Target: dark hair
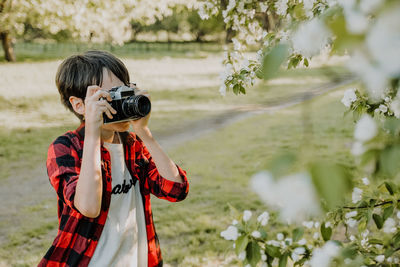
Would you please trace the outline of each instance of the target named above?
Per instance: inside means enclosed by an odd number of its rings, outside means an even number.
[[[73,109],[69,99],[70,96],[74,96],[84,100],[87,92],[87,87],[91,85],[96,85],[101,86],[103,78],[103,68],[108,69],[126,85],[129,86],[129,74],[127,69],[123,62],[110,53],[105,51],[97,51],[88,51],[82,54],[70,56],[62,62],[57,71],[55,82],[61,97],[61,102],[78,117],[82,122],[83,116],[76,113]]]

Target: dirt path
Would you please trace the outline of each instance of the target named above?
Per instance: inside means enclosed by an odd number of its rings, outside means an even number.
[[[23,211],[30,207],[38,205],[50,199],[55,199],[55,195],[48,181],[44,162],[43,165],[31,170],[15,170],[9,178],[3,180],[0,189],[0,246],[4,244],[7,240],[7,235],[19,229],[24,225],[28,224],[29,220]],[[258,114],[269,113],[293,106],[347,84],[353,83],[356,79],[347,77],[347,78],[310,89],[306,94],[299,94],[283,99],[270,99],[263,105],[251,105],[239,107],[225,112],[217,116],[204,119],[199,121],[195,121],[178,129],[174,129],[174,135],[170,132],[158,133],[154,133],[161,146],[168,150],[183,144],[188,141],[193,140],[227,126],[231,124]],[[180,134],[175,134],[176,132],[180,132]]]

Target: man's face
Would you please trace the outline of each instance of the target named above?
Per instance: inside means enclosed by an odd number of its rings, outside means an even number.
[[[125,85],[119,78],[115,76],[112,72],[105,68],[103,68],[103,79],[101,87],[104,90],[108,91],[112,88],[117,86],[121,86]],[[103,124],[102,129],[107,130],[121,132],[129,130],[130,124],[129,122],[118,122],[120,123]]]

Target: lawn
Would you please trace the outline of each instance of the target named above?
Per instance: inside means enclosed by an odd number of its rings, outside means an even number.
[[[248,186],[251,176],[266,167],[271,157],[283,151],[295,151],[301,159],[294,169],[301,169],[304,164],[315,158],[321,158],[354,166],[349,153],[353,127],[351,117],[343,117],[344,107],[339,101],[348,85],[296,106],[248,118],[169,150],[168,154],[189,173],[190,191],[186,200],[179,203],[170,203],[153,198],[153,212],[165,263],[174,266],[219,266],[231,253],[231,244],[218,235],[232,220],[228,204],[241,211],[245,209],[261,212],[266,208]],[[343,74],[343,68],[314,68],[306,72],[303,68],[282,74],[276,80],[261,83],[249,90],[247,96],[234,96],[229,93],[225,98],[219,97],[217,85],[202,86],[201,82],[204,78],[218,84],[218,72],[205,70],[179,75],[174,71],[159,74],[169,78],[169,82],[187,77],[190,81],[176,82],[173,87],[164,88],[160,86],[150,91],[154,108],[152,113],[151,128],[157,135],[170,134],[176,129],[184,129],[186,125],[210,116],[215,116],[245,106],[279,103],[294,94],[299,94],[330,80],[324,73],[331,71]],[[0,91],[0,105],[8,107],[1,110],[11,114],[34,114],[34,118],[22,123],[15,123],[12,127],[0,126],[0,160],[1,180],[10,175],[24,175],[29,177],[37,165],[44,163],[48,144],[66,130],[76,127],[76,122],[59,104],[57,94],[47,93],[40,97],[18,96],[9,99]],[[7,218],[1,217],[0,265],[31,266],[37,263],[46,251],[55,236],[57,224],[55,194],[47,183],[46,177],[29,178],[38,179],[48,187],[38,192],[31,191],[30,199],[35,199],[42,192],[50,192],[27,205],[18,206]],[[194,64],[195,59],[176,59],[175,64]],[[143,83],[151,84],[157,81],[147,79],[145,73],[138,71]],[[159,65],[169,64],[169,59],[161,59],[155,62]],[[42,105],[52,107],[52,112],[40,111]],[[213,64],[215,59],[204,59],[203,65]],[[226,266],[235,265],[227,261]],[[24,116],[20,115],[20,120],[24,121]],[[70,116],[66,119],[59,116]]]

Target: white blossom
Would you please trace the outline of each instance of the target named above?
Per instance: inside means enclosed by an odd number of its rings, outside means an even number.
[[[362,199],[362,196],[363,190],[359,188],[355,187],[353,190],[352,195],[352,201],[354,204],[358,202]],[[346,213],[346,217],[347,219],[347,215]]]
[[[259,4],[261,12],[266,12],[268,8],[268,4],[265,2],[259,2]]]
[[[386,105],[382,104],[380,104],[378,108],[380,112],[381,111],[382,113],[386,113],[388,109]]]
[[[303,247],[298,247],[294,249],[294,253],[295,253],[299,255],[301,255],[305,253],[305,248]]]
[[[379,255],[375,257],[375,260],[380,263],[384,262],[385,258],[385,256],[383,255]]]
[[[269,172],[264,171],[253,176],[251,180],[251,187],[261,198],[265,203],[280,210],[280,219],[286,222],[301,221],[306,217],[319,214],[320,212],[319,201],[316,193],[311,181],[311,179],[308,173],[299,173],[280,178],[279,180],[275,181]]]
[[[329,30],[322,21],[314,17],[313,19],[302,24],[300,26],[297,31],[293,34],[292,41],[293,49],[306,57],[311,57],[320,53],[321,49],[323,49],[328,43],[328,39],[331,35]]]
[[[361,0],[359,6],[360,4],[360,9],[364,14],[368,14],[374,11],[375,10],[382,4],[383,0]]]
[[[301,239],[297,242],[299,245],[304,245],[308,242],[305,241],[307,240],[303,238]]]
[[[355,127],[354,135],[355,139],[359,141],[364,142],[368,141],[377,135],[378,130],[376,125],[375,122],[370,115],[366,114],[364,114],[357,123]]]
[[[243,214],[243,219],[245,222],[249,221],[252,215],[252,212],[249,210],[245,210]]]
[[[332,241],[329,241],[325,243],[325,245],[321,248],[315,248],[311,259],[310,262],[311,267],[329,267],[332,259],[333,258],[338,254],[339,250],[339,248],[337,244]]]
[[[293,240],[294,239],[287,237],[289,238],[285,238],[284,242],[290,246],[291,244],[292,246]]]
[[[385,222],[383,226],[383,231],[386,233],[395,233],[397,230],[396,223],[394,219],[392,218],[388,218]]]
[[[400,31],[398,27],[400,24],[400,18],[399,14],[400,8],[400,4],[393,6],[378,17],[376,23],[372,27],[366,39],[366,44],[369,49],[370,54],[373,56],[379,67],[388,77],[397,77],[400,73],[400,48]]]
[[[354,34],[359,34],[363,33],[367,30],[369,23],[367,16],[358,10],[356,9],[345,9],[344,12],[346,19],[346,26],[349,32],[353,33]]]
[[[227,240],[233,240],[233,241],[237,239],[239,235],[238,230],[235,226],[229,226],[226,230],[221,232],[221,237],[222,237]]]
[[[305,221],[301,224],[304,226],[309,229],[310,229],[314,226],[314,222],[312,221]]]
[[[346,219],[354,217],[359,213],[355,210],[356,211],[347,212],[345,215],[345,217]]]
[[[358,50],[353,52],[349,61],[348,61],[347,65],[348,69],[360,77],[367,88],[371,101],[378,101],[381,97],[383,91],[386,87],[388,82],[387,78],[388,78],[386,74],[380,68],[370,62],[369,56],[364,53]]]
[[[355,141],[357,142],[354,142],[351,149],[351,153],[355,156],[359,156],[363,154],[366,150],[362,142],[361,142]]]
[[[222,96],[226,96],[226,86],[224,82],[220,87],[219,92]]]
[[[238,258],[242,261],[244,261],[246,258],[246,251],[242,251],[238,256]]]
[[[315,240],[319,239],[319,233],[317,232],[316,231],[313,235],[313,237]]]
[[[395,96],[397,97],[391,102],[390,107],[391,110],[394,114],[396,118],[400,118],[400,98],[399,96]]]
[[[232,221],[232,225],[237,225],[238,223],[239,222],[235,219]]]
[[[261,233],[258,231],[253,231],[251,234],[252,236],[256,238],[260,238],[261,237]]]
[[[368,237],[368,236],[370,233],[368,229],[367,229],[361,233],[361,236],[364,238]]]
[[[287,7],[288,0],[277,0],[279,1],[275,2],[276,13],[279,15],[283,16],[287,14],[286,13],[288,6]]]
[[[264,254],[263,255],[262,253],[261,258],[264,263],[267,259],[267,256]]]
[[[341,101],[346,107],[350,107],[352,103],[356,101],[357,99],[357,97],[355,93],[355,89],[351,88],[353,89],[347,89],[344,93],[344,95]]]
[[[267,212],[263,212],[262,214],[258,216],[257,221],[261,223],[262,226],[268,225],[267,224],[269,220],[269,213]]]
[[[303,0],[303,4],[305,12],[307,17],[310,18],[313,16],[313,12],[312,11],[315,1],[316,0]]]
[[[276,247],[280,247],[281,245],[282,244],[278,241],[274,240],[268,240],[266,243],[266,244],[271,245]]]
[[[362,181],[364,185],[369,185],[370,183],[369,179],[367,177],[363,177],[365,178],[362,178]]]
[[[277,235],[277,239],[280,241],[283,240],[284,236],[282,233],[278,233]]]
[[[347,219],[345,222],[348,226],[352,228],[356,226],[357,224],[357,220],[350,218],[351,219]]]

